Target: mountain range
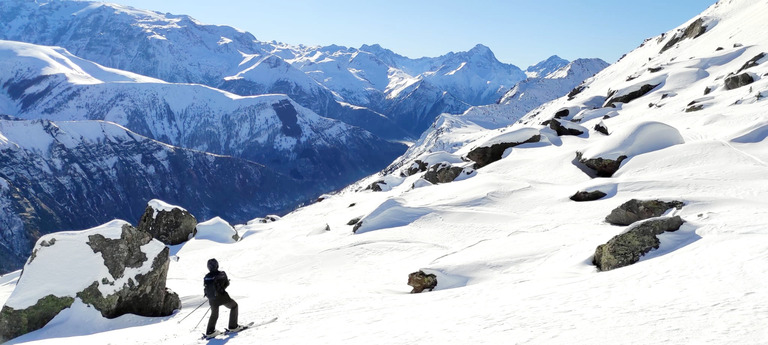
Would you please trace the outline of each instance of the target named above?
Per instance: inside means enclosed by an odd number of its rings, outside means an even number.
[[[10,0],[0,4],[0,114],[8,114],[7,121],[44,121],[46,127],[63,127],[62,123],[97,121],[101,127],[116,124],[133,136],[168,145],[175,150],[193,150],[227,162],[213,165],[196,164],[192,171],[145,168],[138,176],[115,179],[112,174],[77,174],[68,177],[73,183],[55,188],[46,185],[57,176],[80,169],[87,159],[84,151],[68,152],[73,158],[57,161],[60,171],[24,166],[36,160],[18,161],[2,176],[10,186],[46,186],[34,189],[36,194],[8,198],[7,215],[18,220],[4,229],[0,244],[14,256],[3,269],[18,268],[37,236],[53,231],[88,227],[114,218],[137,219],[146,201],[157,197],[181,205],[204,218],[219,216],[237,223],[257,215],[283,213],[326,192],[337,190],[388,165],[407,148],[398,142],[416,139],[443,113],[461,114],[476,105],[494,103],[513,90],[525,87],[529,96],[544,88],[557,87],[545,96],[511,103],[533,107],[558,95],[604,67],[600,64],[571,63],[554,56],[524,72],[516,66],[499,62],[488,48],[479,44],[467,52],[449,53],[439,57],[410,59],[377,45],[365,45],[358,49],[338,46],[310,47],[258,41],[249,33],[225,26],[205,25],[187,16],[156,13],[113,4],[75,1],[40,1]],[[232,176],[243,176],[257,186],[235,189],[209,188],[212,177],[203,181],[183,175],[216,176],[224,164]],[[102,162],[128,161],[137,172],[142,159],[126,160],[142,153],[121,149],[100,152]],[[76,217],[78,204],[96,204],[100,194],[109,195],[111,212],[102,209],[90,217]],[[16,149],[56,160],[49,151],[57,145],[28,147],[29,142],[11,141]],[[271,185],[260,194],[262,180],[289,181]],[[568,78],[551,78],[564,68],[578,72],[562,71]],[[114,171],[115,166],[107,164],[97,170]],[[111,142],[107,136],[89,143]],[[266,178],[252,177],[256,169]],[[143,188],[130,189],[140,180]],[[20,176],[17,171],[38,171]],[[60,194],[71,195],[62,203]],[[524,86],[541,80],[540,86]],[[89,137],[104,135],[99,130]],[[194,181],[196,186],[181,187]]]

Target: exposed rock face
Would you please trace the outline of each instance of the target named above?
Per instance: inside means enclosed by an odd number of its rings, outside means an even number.
[[[441,164],[436,164],[429,167],[428,171],[424,174],[423,178],[433,184],[453,182],[462,172],[464,172],[464,168],[453,166],[447,163],[439,163]]]
[[[52,295],[48,295],[40,300],[33,306],[26,309],[18,310],[5,306],[0,311],[0,344],[9,340],[44,327],[50,321],[62,310],[68,308],[74,302],[74,298],[70,297],[57,297]]]
[[[405,169],[401,172],[401,176],[405,177],[414,175],[415,174],[426,171],[429,164],[425,162],[420,160],[415,160],[409,168]]]
[[[606,271],[630,265],[639,261],[640,257],[655,249],[659,248],[660,242],[657,236],[665,232],[678,230],[684,222],[678,215],[674,217],[664,217],[650,220],[639,223],[626,232],[614,237],[605,244],[598,246],[595,252],[593,263],[600,271]]]
[[[506,149],[526,143],[540,142],[541,135],[535,135],[522,142],[512,142],[495,144],[488,147],[479,147],[474,149],[468,153],[467,158],[475,162],[474,168],[477,169],[481,168],[500,159]]]
[[[178,295],[165,288],[166,278],[169,265],[169,250],[166,246],[152,261],[151,269],[147,274],[137,274],[134,281],[129,279],[127,284],[115,293],[104,296],[99,289],[99,284],[104,282],[94,282],[88,288],[76,294],[85,303],[93,305],[104,317],[113,318],[128,313],[146,316],[166,316],[182,306]],[[101,253],[105,264],[114,279],[119,279],[123,277],[126,268],[141,268],[148,259],[140,247],[152,241],[152,236],[127,224],[122,227],[122,233],[120,239],[109,239],[100,234],[89,235],[87,243],[95,253]]]
[[[431,291],[437,286],[437,282],[436,275],[432,274],[427,274],[420,270],[421,271],[410,273],[408,280],[408,285],[413,287],[411,293],[420,293],[427,289]]]
[[[705,33],[707,29],[702,18],[699,18],[693,22],[684,30],[675,34],[662,48],[659,53],[662,53],[671,48],[681,41],[685,39],[691,39],[696,38]]]
[[[589,192],[585,191],[580,191],[576,193],[570,197],[571,200],[579,202],[592,201],[600,199],[606,196],[608,194],[598,190]]]
[[[594,130],[605,135],[610,135],[606,125],[601,121],[601,122],[595,125]]]
[[[558,136],[563,136],[568,135],[577,136],[583,134],[584,132],[577,129],[567,127],[562,125],[559,120],[554,119],[549,120],[549,127],[556,132]],[[567,113],[567,108],[566,111]]]
[[[754,80],[752,76],[745,72],[737,75],[730,76],[725,79],[725,90],[732,90],[743,86],[748,85],[754,82]]]
[[[382,180],[378,180],[380,181],[375,181],[365,188],[365,190],[371,190],[375,192],[379,192],[383,190],[381,186],[382,185],[387,185],[385,184],[387,183]]]
[[[613,225],[629,225],[637,221],[654,217],[659,217],[668,210],[672,208],[680,209],[684,206],[684,202],[676,201],[665,202],[658,200],[641,200],[633,199],[626,202],[611,212],[604,220]]]
[[[141,231],[147,232],[153,237],[168,245],[176,245],[185,242],[195,235],[196,231],[197,222],[196,218],[187,211],[179,207],[159,204],[157,200],[152,200],[148,205],[144,213],[141,218],[137,228]]]
[[[609,94],[609,98],[604,106],[605,107],[614,107],[614,103],[628,103],[634,100],[643,96],[648,93],[659,85],[659,84],[654,85],[646,84],[640,87],[639,89],[620,96],[612,97]]]
[[[577,159],[578,161],[596,172],[597,177],[611,177],[620,167],[621,162],[628,157],[624,155],[620,156],[616,159],[606,159],[598,157],[589,159],[582,159],[582,156],[580,152],[577,152]]]
[[[568,100],[572,100],[577,95],[586,89],[586,88],[583,84],[577,86],[573,89],[567,94]]]
[[[363,217],[356,217],[348,221],[347,225],[355,225],[359,223],[362,218]]]
[[[36,246],[13,293],[0,313],[0,341],[5,341],[41,328],[62,310],[70,307],[77,296],[85,303],[94,307],[105,317],[112,318],[128,313],[146,316],[168,316],[181,307],[179,296],[166,288],[166,278],[169,265],[169,249],[146,232],[141,231],[122,221],[114,221],[87,231],[59,233],[45,236]],[[58,280],[50,275],[51,270],[57,272]],[[81,260],[73,261],[72,255]]]
[[[743,65],[737,72],[738,73],[742,72],[742,71],[752,67],[754,67],[760,64],[759,60],[763,59],[766,55],[765,53],[759,53],[759,54],[752,58]]]

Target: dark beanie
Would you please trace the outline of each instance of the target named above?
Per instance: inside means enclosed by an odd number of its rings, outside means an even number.
[[[209,259],[207,263],[207,267],[211,273],[212,272],[218,271],[218,267],[219,267],[218,263],[216,259]]]

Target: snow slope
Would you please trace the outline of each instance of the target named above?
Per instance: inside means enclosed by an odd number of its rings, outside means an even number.
[[[275,323],[212,342],[232,344],[407,344],[418,343],[455,344],[727,344],[760,344],[768,342],[768,301],[767,231],[768,161],[766,106],[768,64],[762,58],[745,70],[758,80],[749,85],[726,91],[725,78],[768,49],[767,1],[724,0],[704,11],[708,30],[697,37],[682,40],[660,52],[678,30],[650,40],[618,62],[587,81],[581,94],[556,100],[533,111],[508,128],[490,129],[467,126],[448,155],[460,159],[472,148],[525,130],[539,131],[543,141],[507,149],[502,159],[477,170],[472,177],[450,183],[412,188],[421,174],[402,177],[399,170],[365,179],[343,191],[271,223],[252,223],[237,228],[243,239],[232,244],[192,241],[176,249],[179,260],[171,264],[168,285],[183,298],[185,309],[171,318],[103,320],[81,306],[60,315],[47,327],[9,342],[49,344],[94,342],[197,344],[193,327],[202,310],[177,324],[201,302],[201,283],[206,260],[215,256],[231,279],[230,293],[238,301],[242,320],[264,320],[279,315]],[[602,221],[609,212],[631,198],[685,201],[685,206],[675,213],[686,221],[680,230],[660,235],[661,245],[634,265],[599,273],[590,262],[596,247],[626,230]],[[635,155],[610,178],[591,178],[573,163],[576,152],[592,148],[633,148]],[[570,109],[562,121],[576,120],[590,131],[582,136],[558,136],[540,124],[564,109]],[[421,269],[438,277],[436,291],[408,295],[407,274]],[[610,90],[630,94],[646,82],[660,82],[642,97],[604,109]],[[683,141],[676,141],[669,130],[659,136],[671,144],[652,151],[655,137],[624,135],[657,128],[673,128]],[[578,203],[568,199],[576,191],[597,189],[607,193],[601,200]],[[354,235],[349,219],[375,220],[376,226]],[[377,192],[360,189],[378,179],[388,180],[389,191]],[[611,133],[608,137],[591,129],[601,120]],[[11,274],[0,287],[7,292],[15,277]],[[704,107],[686,112],[692,105]]]

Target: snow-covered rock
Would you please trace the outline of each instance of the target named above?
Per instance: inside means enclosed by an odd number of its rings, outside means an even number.
[[[179,296],[166,288],[166,278],[169,266],[169,249],[146,233],[138,230],[126,222],[117,220],[92,229],[73,232],[61,232],[45,236],[39,240],[28,261],[13,293],[8,299],[0,312],[0,341],[5,341],[43,327],[61,311],[73,304],[76,299],[95,308],[105,317],[112,318],[128,313],[146,316],[166,316],[181,307]]]
[[[197,224],[197,233],[195,237],[196,240],[208,240],[221,243],[235,243],[239,238],[238,232],[226,221],[219,217],[215,217],[207,221]]]
[[[148,202],[147,207],[138,224],[137,229],[148,233],[154,238],[162,242],[167,245],[176,245],[185,242],[195,236],[197,223],[196,218],[186,210],[181,207],[169,204],[157,199],[153,199]]]

